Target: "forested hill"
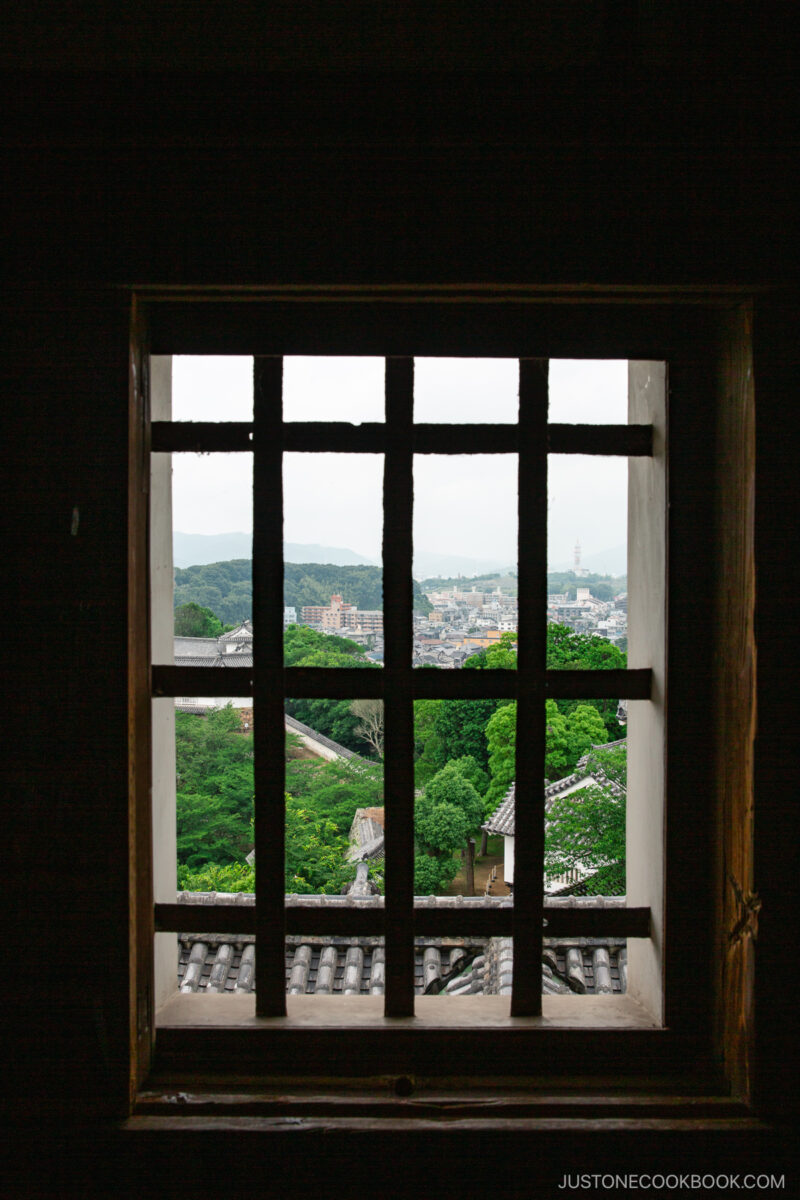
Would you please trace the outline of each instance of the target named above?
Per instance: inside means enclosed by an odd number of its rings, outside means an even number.
[[[382,568],[372,566],[318,564],[314,563],[298,564],[286,562],[284,566],[284,603],[299,610],[305,605],[317,604],[328,605],[332,594],[341,594],[345,602],[353,604],[360,609],[382,609]],[[233,625],[252,616],[251,562],[248,558],[175,569],[174,607],[193,602],[211,609],[223,623]],[[414,580],[414,610],[425,614],[431,610],[431,605],[420,589],[420,584]]]

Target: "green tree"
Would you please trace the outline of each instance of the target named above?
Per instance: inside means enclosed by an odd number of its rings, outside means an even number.
[[[487,755],[491,781],[485,795],[484,815],[488,816],[500,802],[515,778],[516,701],[499,706],[486,726]]]
[[[589,704],[579,704],[566,715],[567,731],[568,754],[570,762],[575,762],[590,749],[593,744],[600,745],[606,740],[606,727],[600,714],[596,708]]]
[[[545,744],[545,776],[547,780],[554,781],[562,778],[570,772],[577,761],[577,757],[571,756],[568,720],[559,710],[555,701],[547,700],[545,706],[546,737]]]
[[[221,796],[178,792],[176,800],[177,844],[178,862],[194,870],[203,869],[212,864],[242,863],[252,844],[251,822],[252,804],[252,792],[248,811],[242,811],[233,799]]]
[[[303,807],[335,825],[337,834],[348,835],[356,810],[360,808],[381,807],[383,803],[383,773],[380,766],[353,765],[347,760],[324,761],[291,759],[286,765],[286,788],[296,800],[302,801]]]
[[[555,701],[547,700],[545,706],[545,778],[554,782],[574,770],[579,758],[594,744],[602,744],[606,736],[606,728],[600,715],[591,704],[579,704],[568,714],[561,713]],[[516,701],[499,707],[486,726],[488,762],[491,779],[484,801],[485,812],[488,816],[498,806],[514,779],[516,772],[515,756],[516,738]]]
[[[442,739],[436,729],[437,719],[443,700],[425,700],[414,701],[415,778],[415,786],[422,789],[445,761]]]
[[[434,760],[439,767],[464,756],[471,756],[483,770],[488,769],[488,753],[486,741],[487,724],[502,702],[495,700],[439,700],[435,726],[437,741]],[[478,651],[464,662],[464,669],[516,669],[517,652],[512,648],[517,639],[516,633],[508,632],[501,635],[498,645]]]
[[[294,797],[286,794],[285,891],[289,894],[326,894],[339,893],[344,885],[354,877],[355,867],[346,862],[345,856],[348,846],[347,839],[341,835],[333,822],[320,816]]]
[[[381,669],[364,656],[364,647],[352,640],[334,635],[325,635],[306,626],[295,626],[288,627],[284,635],[284,661],[287,666],[318,667],[352,667],[368,669]],[[360,719],[352,713],[350,701],[321,699],[309,700],[286,699],[286,711],[296,719],[360,755],[368,754],[365,743],[357,732]]]
[[[416,895],[434,895],[439,894],[445,890],[453,880],[458,870],[458,865],[456,859],[452,857],[432,857],[426,854],[417,854],[414,860],[414,889]]]
[[[483,796],[489,784],[489,778],[486,772],[479,765],[473,756],[467,755],[451,761],[450,765],[472,784],[479,796]]]
[[[178,866],[178,890],[195,891],[215,891],[232,893],[241,892],[255,892],[255,868],[249,864],[234,863],[225,865],[213,864],[199,871],[194,871],[184,864]]]
[[[176,805],[178,862],[194,870],[213,864],[242,863],[252,846],[251,823],[253,804],[253,762],[252,735],[242,733],[238,713],[230,705],[202,717],[176,713]]]
[[[592,751],[588,766],[597,774],[599,780],[565,796],[557,797],[550,806],[545,832],[545,868],[548,875],[557,876],[578,866],[595,874],[587,883],[587,889],[596,894],[621,894],[625,889],[626,794],[625,789],[626,747],[622,746],[606,750]]]
[[[547,665],[549,669],[572,669],[577,670],[624,669],[626,665],[626,654],[607,639],[598,635],[578,634],[565,625],[550,623],[547,627]],[[559,711],[567,715],[580,703],[592,705],[602,716],[606,730],[604,741],[614,741],[623,736],[623,730],[616,718],[618,700],[610,699],[587,700],[583,701],[557,701]]]
[[[224,630],[223,624],[211,609],[203,607],[197,603],[192,602],[181,605],[174,610],[174,632],[176,636],[214,638],[218,637]]]
[[[253,758],[252,734],[243,734],[238,712],[229,705],[223,708],[212,710],[205,717],[176,713],[176,752],[177,792],[195,793],[202,795],[223,795],[235,799],[238,809],[247,809],[252,800],[253,790],[252,764]]]
[[[455,764],[450,763],[439,771],[429,782],[424,793],[417,801],[415,808],[415,838],[422,853],[419,858],[427,857],[438,861],[435,867],[415,862],[415,886],[423,893],[430,892],[433,882],[439,889],[451,881],[457,869],[452,855],[461,846],[466,846],[469,835],[478,828],[483,814],[481,799],[472,783]]]
[[[444,767],[449,761],[467,755],[472,756],[481,767],[486,768],[488,763],[485,733],[487,723],[498,706],[498,700],[441,700],[436,715],[434,730],[438,741],[435,760],[437,767]]]

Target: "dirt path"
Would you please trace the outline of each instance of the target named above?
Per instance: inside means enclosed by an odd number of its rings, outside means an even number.
[[[475,885],[474,895],[483,895],[493,867],[498,866],[498,881],[500,885],[495,894],[507,893],[502,883],[502,876],[503,854],[486,855],[486,856],[476,861],[474,869]],[[465,895],[465,871],[462,863],[457,875],[444,894],[450,895]]]

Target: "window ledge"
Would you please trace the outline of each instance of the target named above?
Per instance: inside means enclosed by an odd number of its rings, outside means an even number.
[[[156,1021],[159,1035],[173,1029],[246,1029],[263,1032],[298,1029],[358,1029],[412,1032],[426,1030],[546,1030],[550,1029],[615,1030],[655,1030],[660,1027],[632,995],[544,996],[542,1001],[543,1014],[539,1017],[513,1017],[509,1015],[510,1000],[508,996],[441,997],[417,996],[414,1017],[388,1018],[384,1016],[384,996],[287,996],[287,1017],[257,1018],[254,995],[212,995],[176,994],[159,1010]]]

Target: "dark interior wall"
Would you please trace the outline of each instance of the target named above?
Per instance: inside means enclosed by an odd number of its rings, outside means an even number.
[[[104,23],[34,5],[12,19],[5,37],[7,205],[2,224],[10,280],[3,296],[5,598],[14,674],[8,689],[5,833],[19,915],[12,928],[15,962],[27,964],[12,990],[22,1021],[12,1051],[18,1113],[34,1126],[49,1115],[63,1132],[85,1125],[85,1111],[108,1117],[125,1106],[127,1033],[116,999],[126,969],[127,847],[120,834],[127,803],[125,660],[127,425],[127,287],[133,284],[429,283],[512,282],[535,286],[737,284],[774,289],[757,314],[756,396],[760,465],[756,519],[760,733],[756,759],[756,840],[765,896],[757,992],[760,1094],[768,1107],[790,1083],[788,1060],[775,1034],[793,1001],[783,971],[792,889],[790,798],[797,767],[794,745],[784,734],[794,690],[785,672],[797,447],[781,420],[794,405],[796,310],[785,300],[796,283],[796,132],[792,129],[787,44],[779,24],[733,4],[723,25],[697,12],[687,22],[653,4],[534,5],[521,25],[483,5],[445,5],[437,18],[414,6],[348,6],[346,17],[316,3],[268,7],[269,29],[259,5],[155,6],[145,4]]]

